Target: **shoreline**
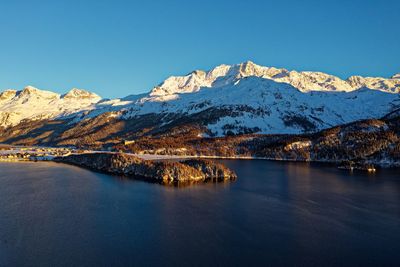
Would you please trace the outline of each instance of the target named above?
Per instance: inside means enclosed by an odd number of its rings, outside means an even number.
[[[313,164],[322,164],[342,170],[351,172],[356,171],[360,171],[364,172],[373,173],[380,169],[399,169],[400,165],[381,164],[371,163],[365,163],[367,164],[374,165],[373,168],[366,168],[362,165],[349,168],[343,165],[342,162],[337,161],[315,160],[303,160],[281,159],[277,159],[265,157],[260,157],[240,156],[234,157],[212,156],[187,156],[165,155],[150,155],[126,153],[122,153],[122,154],[131,156],[135,156],[142,160],[147,161],[151,161],[155,162],[160,161],[179,161],[177,162],[188,160],[244,160],[242,161],[251,160],[256,160],[276,162],[287,163],[297,163],[304,164],[308,163]],[[17,163],[40,162],[48,162],[61,163],[54,160],[55,156],[51,158],[31,159],[0,159],[0,163]],[[120,152],[97,151],[95,152],[91,152],[71,154],[70,155],[108,154],[112,155],[121,154]],[[82,167],[78,164],[72,164],[79,167]]]
[[[400,163],[394,162],[364,160],[366,161],[357,162],[356,166],[352,168],[345,168],[347,162],[353,162],[350,160],[318,160],[304,159],[305,160],[292,159],[251,156],[225,156],[189,155],[171,155],[149,154],[139,154],[126,152],[122,152],[94,150],[86,150],[62,147],[18,146],[7,145],[8,149],[4,149],[0,150],[0,162],[26,162],[49,161],[54,161],[54,158],[59,157],[67,157],[71,155],[98,154],[109,154],[113,155],[122,154],[129,156],[133,156],[145,161],[152,161],[195,160],[247,160],[262,160],[282,162],[320,163],[335,165],[337,168],[345,170],[363,170],[362,165],[373,165],[373,167],[382,168],[400,168]]]
[[[70,164],[97,171],[118,175],[141,179],[151,182],[156,182],[164,184],[195,182],[204,182],[211,181],[220,182],[230,180],[234,180],[238,177],[234,172],[222,164],[208,160],[196,159],[189,159],[177,162],[165,161],[158,161],[144,160],[133,155],[121,153],[83,153],[81,154],[73,154],[66,156],[56,157],[52,160],[53,162]]]
[[[291,159],[273,158],[267,157],[245,156],[186,156],[164,155],[142,154],[131,154],[144,159],[157,160],[190,159],[217,159],[224,160],[222,159],[241,160],[262,160],[280,162],[285,162],[308,163],[317,163],[335,165],[338,169],[347,170],[341,166],[345,160],[337,160],[339,161],[331,160],[299,160]],[[365,164],[369,164],[374,165],[379,168],[400,168],[400,163],[396,163],[392,162],[393,163],[383,162],[376,162],[366,161]],[[350,170],[364,170],[359,168],[355,167]]]

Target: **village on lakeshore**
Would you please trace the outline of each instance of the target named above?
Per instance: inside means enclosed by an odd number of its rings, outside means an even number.
[[[0,161],[42,161],[51,160],[55,157],[63,156],[67,156],[73,153],[84,153],[84,150],[78,150],[74,148],[70,147],[50,147],[28,146],[18,146],[4,145],[0,145]]]

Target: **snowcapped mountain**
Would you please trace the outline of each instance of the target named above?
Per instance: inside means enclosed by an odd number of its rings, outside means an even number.
[[[87,119],[111,110],[113,116],[117,116],[122,119],[137,119],[147,114],[159,114],[164,118],[160,120],[163,125],[174,125],[177,118],[185,117],[193,122],[201,124],[208,129],[208,134],[214,136],[221,136],[230,133],[242,133],[255,132],[268,134],[285,133],[298,133],[314,131],[361,119],[378,118],[383,116],[400,106],[400,80],[393,78],[388,79],[354,76],[344,80],[334,76],[318,72],[299,72],[260,66],[249,61],[238,65],[221,65],[209,71],[195,71],[185,76],[172,76],[154,88],[147,95],[133,96],[120,100],[114,100],[97,105],[97,109],[87,115]],[[171,114],[179,115],[171,119]],[[208,114],[204,119],[204,113]],[[203,114],[198,120],[199,114]]]
[[[177,93],[189,93],[198,91],[201,87],[211,87],[215,88],[232,83],[238,80],[246,77],[255,76],[260,78],[269,79],[277,82],[289,84],[303,92],[318,91],[339,91],[350,92],[365,87],[378,90],[394,92],[400,92],[399,73],[391,78],[392,79],[363,77],[359,76],[350,76],[347,80],[343,80],[335,76],[319,72],[315,72],[305,71],[301,72],[293,71],[271,67],[265,67],[257,65],[250,61],[244,63],[235,65],[221,65],[207,72],[198,70],[191,73],[185,76],[172,76],[151,91],[150,96],[165,96]]]
[[[93,104],[98,102],[102,99],[98,95],[79,89],[74,88],[66,94],[62,95],[48,91],[40,90],[31,86],[26,86],[22,91],[12,90],[7,90],[0,93],[0,126],[6,127],[15,125],[19,123],[23,120],[28,120],[51,119],[64,116],[88,109],[94,108]]]
[[[274,134],[311,132],[361,119],[380,118],[396,109],[400,108],[400,78],[399,73],[390,78],[352,76],[345,80],[325,73],[304,71],[300,72],[256,65],[252,61],[235,65],[220,65],[209,71],[196,70],[187,75],[170,77],[146,94],[129,96],[121,99],[103,100],[97,95],[86,91],[75,89],[63,95],[28,87],[21,91],[7,90],[0,94],[0,126],[9,127],[14,126],[24,120],[57,119],[68,119],[70,129],[75,127],[83,131],[100,124],[104,127],[108,127],[112,124],[118,125],[118,130],[113,129],[112,134],[116,136],[134,134],[138,132],[152,133],[169,131],[174,128],[181,128],[186,125],[194,125],[202,129],[201,136],[221,136],[229,134],[252,133]]]

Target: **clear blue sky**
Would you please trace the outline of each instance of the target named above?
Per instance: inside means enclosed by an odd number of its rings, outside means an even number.
[[[361,0],[347,1],[265,1],[235,1],[231,0],[173,1],[63,0],[36,1],[0,0],[0,90],[8,88],[22,89],[26,84],[63,93],[73,87],[82,88],[97,92],[104,97],[118,97],[147,91],[170,75],[183,75],[195,69],[209,69],[222,63],[231,64],[251,60],[261,65],[281,67],[299,70],[319,70],[345,78],[351,75],[388,76],[400,72],[400,1]]]

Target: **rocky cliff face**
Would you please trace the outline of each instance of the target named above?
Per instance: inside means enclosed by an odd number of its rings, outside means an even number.
[[[219,181],[232,180],[236,178],[235,173],[222,165],[211,161],[195,160],[178,162],[154,161],[149,161],[143,160],[134,156],[121,153],[94,153],[90,154],[81,154],[55,158],[54,161],[71,164],[95,170],[112,174],[123,175],[148,181],[163,183],[180,183],[206,181],[212,180]]]

